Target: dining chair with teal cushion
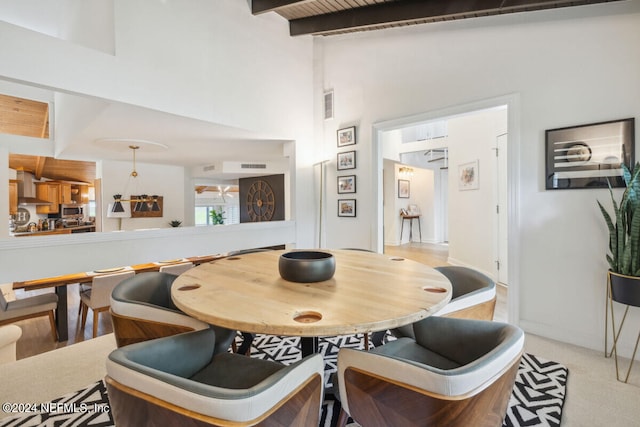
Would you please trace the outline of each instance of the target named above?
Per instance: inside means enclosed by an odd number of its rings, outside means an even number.
[[[108,357],[106,382],[112,414],[118,427],[137,427],[142,425],[193,426],[318,426],[323,392],[323,360],[320,354],[312,355],[290,365],[229,353],[215,353],[215,333],[211,328],[133,344],[113,351]]]
[[[236,335],[235,331],[220,327],[211,325],[189,316],[176,307],[171,298],[171,287],[177,276],[173,274],[162,272],[147,272],[141,273],[118,284],[113,290],[111,296],[111,315],[114,328],[114,333],[118,347],[152,339],[165,337],[185,332],[214,328],[216,335],[216,352],[227,352]]]
[[[509,324],[489,321],[431,316],[415,325],[415,339],[403,337],[369,351],[341,348],[338,355],[337,379],[342,410],[338,425],[343,427],[349,415],[362,426],[402,426],[501,427],[518,370],[524,342],[524,332],[519,328]]]
[[[435,316],[486,320],[493,320],[497,296],[495,281],[481,272],[471,268],[459,266],[442,266],[434,268],[448,278],[452,286],[452,294],[450,302],[435,314]],[[414,324],[409,324],[390,330],[395,337],[414,337]],[[376,346],[382,344],[382,336],[377,335],[373,340]]]

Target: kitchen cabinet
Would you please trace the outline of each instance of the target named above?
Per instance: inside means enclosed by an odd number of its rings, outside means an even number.
[[[9,180],[9,214],[12,215],[17,214],[18,208],[18,180]]]
[[[42,182],[40,183],[36,183],[36,194],[37,198],[48,201],[52,205],[40,205],[36,206],[36,212],[40,214],[59,213],[59,205],[61,202],[61,184],[57,182]],[[70,186],[69,188],[69,199],[70,197]]]
[[[89,199],[89,186],[82,184],[75,185],[71,185],[71,197],[73,201],[78,204],[84,204],[88,203]]]
[[[60,199],[59,203],[64,204],[72,203],[72,188],[71,184],[62,182],[64,183],[60,183]]]

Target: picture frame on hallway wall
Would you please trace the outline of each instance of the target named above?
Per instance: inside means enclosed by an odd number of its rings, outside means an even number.
[[[340,147],[348,146],[356,144],[356,130],[355,126],[345,128],[337,130],[337,145],[340,149]]]
[[[349,152],[337,153],[337,170],[341,170],[356,169],[356,151],[347,151]]]
[[[337,177],[337,190],[338,194],[352,193],[356,193],[356,175],[349,175],[347,176],[341,176]]]
[[[479,160],[470,162],[458,165],[458,178],[459,190],[463,191],[466,190],[475,190],[479,189]]]
[[[410,198],[410,181],[408,180],[399,179],[398,182],[398,198]]]
[[[356,199],[338,199],[338,217],[356,217]]]
[[[545,130],[546,160],[546,190],[594,188],[625,187],[625,183],[622,175],[622,164],[626,165],[629,169],[633,169],[635,145],[635,118],[628,118],[619,120]]]

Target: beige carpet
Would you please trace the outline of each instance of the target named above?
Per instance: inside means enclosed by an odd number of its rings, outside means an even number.
[[[104,377],[106,373],[105,362],[108,355],[116,346],[114,335],[110,334],[20,360],[0,366],[0,402],[23,403],[37,403],[46,402],[74,391],[82,389],[88,385]],[[0,410],[0,419],[14,415]]]

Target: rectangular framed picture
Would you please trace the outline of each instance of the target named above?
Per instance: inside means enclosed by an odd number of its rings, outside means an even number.
[[[325,120],[329,120],[334,118],[334,94],[333,90],[329,90],[324,92],[324,118]]]
[[[356,217],[356,199],[338,199],[338,217]]]
[[[341,176],[337,177],[337,190],[338,194],[352,193],[356,193],[356,175],[349,175],[347,176]]]
[[[458,178],[459,190],[474,190],[479,188],[479,175],[478,160],[476,160],[471,162],[460,164],[458,168]]]
[[[613,187],[625,187],[621,166],[625,163],[631,170],[635,161],[634,156],[635,144],[634,140],[635,128],[634,118],[548,130],[545,132],[546,154],[546,168],[545,181],[547,190],[554,189],[607,188],[609,184]]]
[[[341,129],[337,130],[337,146],[342,147],[356,144],[356,130],[355,126]]]
[[[408,180],[403,180],[399,179],[398,182],[398,197],[401,198],[409,198],[410,196],[410,181]]]
[[[354,169],[356,168],[356,151],[349,151],[347,152],[337,154],[337,170],[341,170]]]

